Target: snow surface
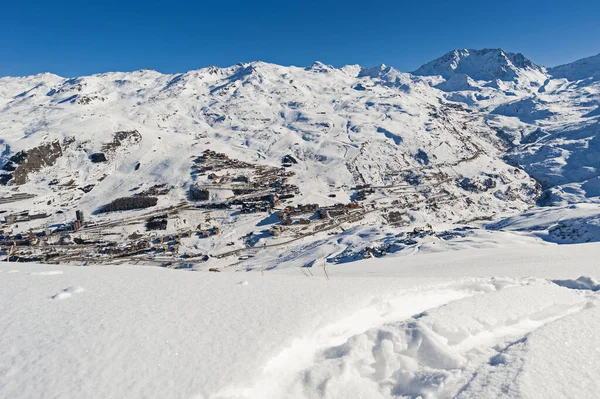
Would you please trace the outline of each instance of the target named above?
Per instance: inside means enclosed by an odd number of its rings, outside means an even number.
[[[138,266],[79,267],[0,263],[0,397],[21,398],[41,397],[148,398],[363,398],[410,397],[566,397],[594,398],[598,387],[598,294],[557,281],[589,276],[586,281],[600,277],[597,259],[600,243],[564,246],[550,245],[540,252],[535,245],[454,251],[410,257],[370,260],[329,267],[330,280],[316,267],[309,278],[293,268],[265,272],[229,273],[190,272]]]
[[[128,265],[74,267],[87,263],[73,259],[70,265],[0,263],[0,397],[5,398],[349,398],[421,397],[426,398],[596,398],[598,389],[600,315],[598,311],[600,236],[600,86],[593,57],[547,70],[518,54],[490,49],[453,51],[409,74],[384,65],[368,69],[354,65],[337,68],[317,62],[306,69],[255,62],[224,68],[212,67],[171,75],[145,70],[68,78],[47,74],[16,78],[0,78],[0,168],[16,153],[58,140],[63,155],[53,164],[30,173],[22,186],[10,181],[0,192],[0,212],[8,214],[30,210],[50,216],[2,227],[10,235],[64,225],[78,208],[99,228],[72,233],[81,239],[109,239],[118,245],[143,229],[148,216],[177,209],[164,234],[195,230],[213,223],[222,230],[217,237],[186,237],[172,256],[209,254],[208,260],[187,271]],[[210,185],[209,177],[192,174],[192,161],[208,149],[256,166],[280,168],[285,154],[297,158],[290,181],[300,192],[285,205],[349,203],[357,194],[356,185],[371,184],[374,192],[361,203],[362,217],[307,234],[272,237],[266,230],[277,223],[276,213],[241,214],[237,209],[205,211],[184,204],[191,184]],[[94,215],[99,206],[160,183],[169,188],[154,210]],[[116,132],[135,130],[140,134],[107,151]],[[212,190],[209,204],[233,196],[232,186]],[[90,155],[104,151],[108,162],[91,163]],[[253,168],[241,167],[231,172],[251,177]],[[24,193],[36,195],[14,202],[11,196]]]
[[[571,63],[550,68],[548,72],[555,78],[565,78],[572,81],[582,80],[591,78],[596,79],[600,79],[600,54],[589,57]]]
[[[466,49],[462,50],[454,50],[439,58],[424,65],[414,72],[415,75],[439,75],[447,79],[458,74],[462,74],[467,75],[473,79],[478,80],[491,81],[497,79],[505,81],[516,80],[523,74],[536,75],[539,77],[543,77],[545,73],[545,68],[536,65],[519,53],[514,53],[506,52],[501,49],[485,49],[481,50]]]

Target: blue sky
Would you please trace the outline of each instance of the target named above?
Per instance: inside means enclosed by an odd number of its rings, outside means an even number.
[[[287,65],[309,65],[316,60],[337,66],[357,63],[368,67],[384,63],[408,72],[454,48],[500,48],[524,54],[536,63],[551,66],[600,53],[600,1],[512,0],[445,1],[437,0],[422,1],[308,0],[299,1],[239,0],[184,1],[92,0],[4,0],[0,6],[0,76],[33,74],[48,71],[64,76],[75,76],[108,71],[126,71],[147,68],[169,73],[185,71],[210,65],[227,66],[240,62],[259,60]]]

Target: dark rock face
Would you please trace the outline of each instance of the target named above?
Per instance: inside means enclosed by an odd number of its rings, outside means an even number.
[[[6,185],[12,178],[12,174],[8,174],[4,173],[5,174],[0,174],[0,185]]]
[[[7,172],[0,175],[0,184],[5,185],[12,180],[17,186],[26,183],[29,174],[40,170],[45,167],[54,165],[57,159],[63,155],[61,147],[58,141],[44,144],[27,151],[22,151],[12,156],[2,169]]]
[[[496,181],[491,178],[487,178],[482,183],[486,190],[489,189],[495,188],[496,186]]]
[[[14,172],[16,169],[16,168],[15,164],[11,161],[9,161],[3,166],[2,170],[10,172]]]
[[[481,181],[473,179],[468,178],[464,178],[458,182],[459,187],[460,187],[464,190],[475,193],[480,193],[485,192],[492,189],[496,187],[497,183],[492,177],[488,177]]]
[[[107,159],[104,153],[94,153],[90,155],[90,158],[91,162],[96,163],[106,162],[107,160]]]
[[[10,158],[10,161],[15,163],[16,164],[20,164],[24,162],[26,160],[27,156],[27,152],[25,151],[21,151],[17,153]]]

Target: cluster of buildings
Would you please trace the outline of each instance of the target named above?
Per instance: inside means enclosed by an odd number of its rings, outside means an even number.
[[[21,212],[6,215],[3,224],[12,225],[16,223],[25,222],[33,220],[48,218],[51,215],[44,213],[34,214],[30,214],[30,211],[26,210]]]
[[[230,158],[225,154],[206,149],[199,157],[194,160],[195,168],[199,174],[204,174],[208,172],[212,172],[224,169],[239,169],[252,167],[252,165],[241,161]]]
[[[201,238],[205,238],[213,236],[219,235],[221,231],[218,227],[214,226],[213,226],[206,229],[201,229],[196,232],[196,235]]]
[[[334,219],[341,216],[347,215],[351,211],[360,208],[360,205],[356,202],[352,202],[348,204],[337,204],[333,206],[319,208],[318,212],[320,219]]]
[[[287,179],[295,174],[294,172],[279,168],[261,165],[254,165],[229,158],[227,155],[210,150],[205,150],[194,162],[194,168],[198,175],[205,175],[210,184],[205,186],[195,184],[190,187],[189,194],[190,199],[194,201],[208,201],[211,197],[211,190],[231,189],[235,197],[218,202],[209,202],[202,204],[202,208],[215,209],[227,209],[233,207],[238,207],[242,213],[249,213],[270,212],[284,200],[292,198],[299,193],[298,187],[287,183]],[[233,174],[228,173],[219,175],[215,172],[227,169],[250,169],[250,172]]]
[[[278,218],[280,222],[284,225],[290,225],[294,223],[294,221],[300,224],[308,224],[310,223],[309,219],[305,218],[304,216],[308,215],[309,217],[319,210],[319,204],[306,204],[304,205],[297,205],[296,207],[290,206],[286,207],[278,214]]]
[[[319,219],[334,219],[346,215],[353,210],[360,208],[360,206],[356,201],[348,204],[338,204],[331,206],[321,207],[317,204],[311,204],[299,205],[295,207],[289,206],[285,208],[278,214],[278,218],[282,225],[303,224],[309,224],[312,216],[316,214]]]

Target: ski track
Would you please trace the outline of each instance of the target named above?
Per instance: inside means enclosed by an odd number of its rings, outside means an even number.
[[[544,280],[526,279],[494,279],[455,283],[434,289],[404,292],[391,299],[378,301],[344,319],[324,327],[313,334],[296,340],[266,364],[261,378],[244,388],[226,388],[209,399],[258,398],[365,398],[418,397],[429,398],[508,397],[519,396],[514,380],[521,373],[528,334],[549,323],[585,310],[595,304],[589,295]],[[508,303],[515,301],[516,312]],[[536,295],[535,299],[528,301],[529,295]]]

